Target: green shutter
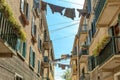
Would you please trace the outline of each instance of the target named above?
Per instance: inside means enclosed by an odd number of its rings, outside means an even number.
[[[33,16],[32,23],[32,28],[31,26],[32,30],[32,34],[34,37],[34,18]]]
[[[38,73],[40,73],[40,61],[38,59]]]
[[[35,67],[35,52],[33,52],[33,59],[32,57],[33,61],[33,65],[32,63],[33,67]]]
[[[20,39],[17,39],[17,41],[16,50],[20,52],[20,46],[21,42]]]
[[[40,38],[38,34],[38,48],[40,51]]]
[[[31,66],[33,63],[33,59],[32,61],[33,57],[33,52],[31,46],[30,49],[30,59],[29,57],[30,61],[29,62]]]
[[[28,3],[27,4],[26,8],[27,8],[26,14],[27,20],[28,22],[30,19],[30,7]]]
[[[22,53],[23,57],[26,57],[26,42],[24,42],[23,45],[23,52]]]

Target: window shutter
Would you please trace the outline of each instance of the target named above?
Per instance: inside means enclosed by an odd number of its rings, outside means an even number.
[[[111,36],[114,36],[114,28],[112,27],[111,26],[108,30],[108,34]]]
[[[40,38],[38,34],[38,48],[40,51]]]
[[[33,59],[32,57],[33,61],[33,67],[35,67],[35,52],[33,52]]]
[[[38,73],[40,73],[40,61],[38,59]]]
[[[26,42],[24,42],[23,45],[23,55],[22,53],[23,57],[26,57]]]
[[[91,0],[87,0],[88,6],[87,8],[88,10],[89,15],[91,11]]]
[[[36,37],[36,36],[37,30],[36,32],[37,27],[38,26],[34,25],[34,37]]]
[[[20,43],[21,43],[20,39],[17,39],[17,41],[16,50],[20,52]]]
[[[27,8],[26,14],[27,20],[28,22],[30,19],[30,7],[28,3],[27,4],[26,8]]]
[[[23,14],[24,12],[24,0],[20,0],[20,10]]]
[[[92,69],[92,64],[91,57],[92,56],[88,57],[88,70],[91,71]]]
[[[33,52],[31,46],[30,49],[30,62],[29,60],[31,66],[33,63],[33,59],[32,61],[33,57]]]
[[[32,34],[34,37],[34,18],[33,16],[32,23]]]

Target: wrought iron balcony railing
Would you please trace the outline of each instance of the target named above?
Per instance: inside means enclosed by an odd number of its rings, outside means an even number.
[[[100,65],[107,61],[108,60],[114,55],[115,55],[119,54],[118,43],[117,41],[119,41],[120,37],[112,37],[108,43],[104,48],[105,49],[101,49],[103,50],[99,53],[98,60],[98,64]]]
[[[7,43],[11,48],[15,50],[16,49],[17,39],[18,38],[17,33],[15,29],[15,27],[13,27],[9,21],[5,18],[4,17],[2,13],[0,13],[0,38],[2,41]]]

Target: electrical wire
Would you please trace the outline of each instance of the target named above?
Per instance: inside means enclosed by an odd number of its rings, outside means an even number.
[[[69,21],[58,23],[49,25],[49,26],[53,26],[63,24],[74,22],[79,21],[80,20],[73,20],[75,21],[71,21],[67,22]]]
[[[71,27],[80,23],[76,23],[63,27],[52,30],[49,31],[51,32],[55,32],[66,28]]]
[[[75,34],[71,34],[73,35],[70,35],[59,38],[54,39],[53,41],[61,40],[67,38],[75,36]]]
[[[80,4],[69,1],[63,0],[58,0],[61,1],[69,3],[78,5],[83,6],[83,4]]]

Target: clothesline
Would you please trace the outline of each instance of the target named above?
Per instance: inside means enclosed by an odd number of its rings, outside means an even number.
[[[65,7],[56,5],[50,3],[44,2],[42,0],[42,5],[41,10],[46,11],[47,11],[47,4],[49,6],[53,14],[56,12],[60,13],[62,15],[72,19],[73,21],[76,16],[75,10],[77,10],[79,14],[78,18],[79,17],[82,15],[84,16],[87,15],[87,10],[80,9],[70,8]],[[63,10],[65,10],[64,14],[63,15]]]

